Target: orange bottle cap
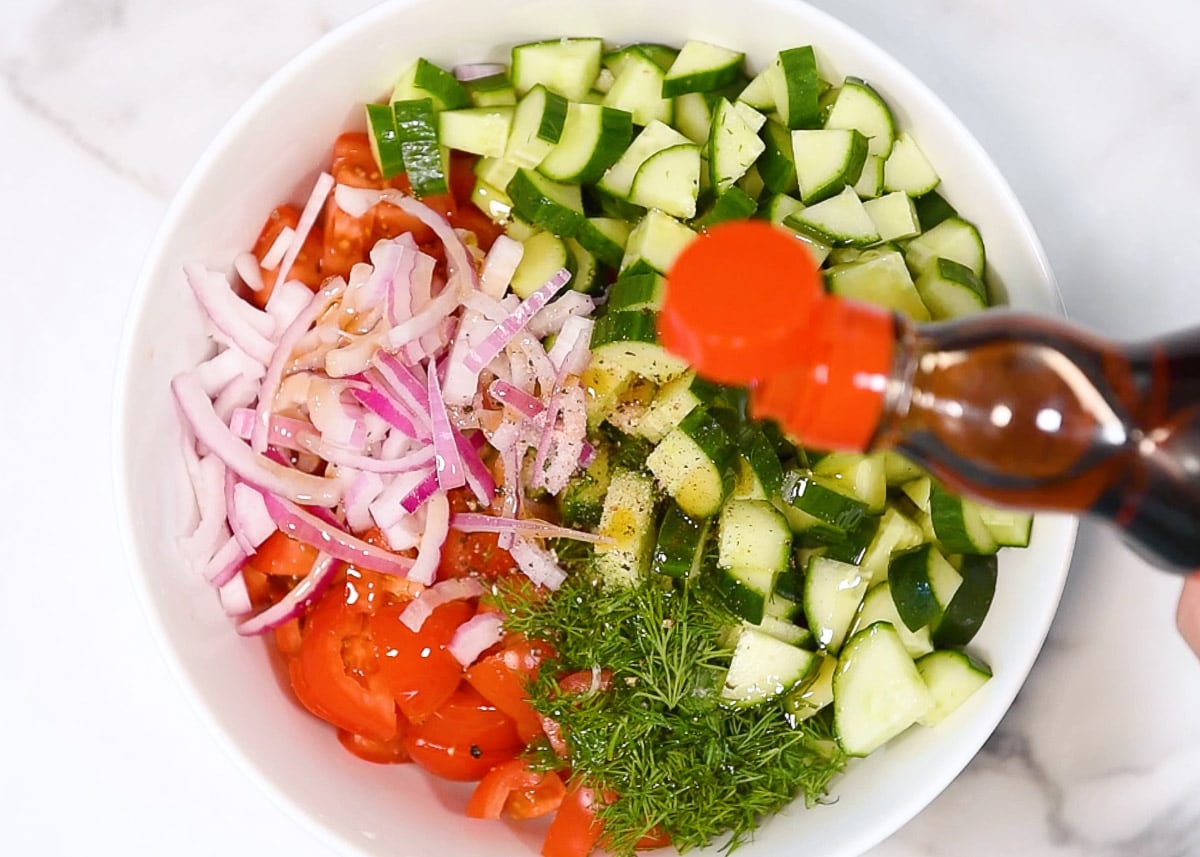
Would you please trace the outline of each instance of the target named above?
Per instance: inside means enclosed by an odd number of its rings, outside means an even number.
[[[658,319],[660,343],[686,359],[702,375],[723,383],[752,385],[751,410],[756,417],[776,419],[785,430],[807,445],[824,449],[866,449],[876,430],[883,411],[886,382],[891,372],[896,333],[892,314],[876,307],[825,295],[821,274],[803,244],[787,233],[759,220],[718,225],[686,247],[668,273],[665,300]]]

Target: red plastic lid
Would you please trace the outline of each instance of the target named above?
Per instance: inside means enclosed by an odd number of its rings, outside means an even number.
[[[802,242],[762,221],[743,221],[718,226],[688,245],[669,272],[664,305],[659,315],[659,338],[665,347],[688,360],[702,375],[724,383],[753,385],[751,404],[754,415],[777,420],[785,430],[807,445],[824,449],[866,449],[879,423],[896,340],[893,316],[879,308],[825,295],[820,272]]]

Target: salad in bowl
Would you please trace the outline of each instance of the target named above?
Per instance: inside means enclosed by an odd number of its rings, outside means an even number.
[[[302,805],[369,851],[413,846],[385,811],[390,804],[430,848],[486,839],[508,852],[583,856],[807,841],[821,854],[867,847],[930,799],[967,761],[1017,690],[1056,603],[1070,542],[1070,522],[992,510],[954,496],[895,454],[849,455],[804,448],[746,411],[746,390],[717,385],[694,372],[658,342],[655,322],[674,259],[709,228],[726,221],[760,217],[804,244],[830,289],[924,321],[983,310],[1020,293],[1020,212],[997,221],[988,193],[1013,209],[996,177],[955,192],[962,157],[947,157],[889,91],[891,67],[854,66],[856,42],[828,21],[793,42],[580,33],[501,34],[474,54],[444,53],[409,40],[391,52],[387,86],[348,98],[291,181],[240,153],[258,223],[201,224],[214,238],[204,247],[179,240],[156,269],[154,288],[174,288],[186,345],[155,365],[160,425],[184,493],[160,504],[178,515],[156,550],[178,568],[148,584],[153,600],[187,574],[189,597],[207,601],[181,649],[185,661],[208,646],[236,660],[223,680],[218,721]],[[293,783],[301,763],[319,757],[339,787]],[[342,40],[342,54],[380,34],[364,24]],[[867,831],[837,829],[856,813],[876,811]],[[729,283],[729,301],[754,300],[754,283]],[[234,134],[262,132],[268,121],[251,115]],[[1040,582],[1031,564],[1050,562],[1054,575]]]

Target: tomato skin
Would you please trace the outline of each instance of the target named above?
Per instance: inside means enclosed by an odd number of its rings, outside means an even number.
[[[323,241],[322,229],[315,225],[308,234],[289,271],[289,279],[296,279],[315,290],[325,279],[320,269]],[[285,228],[296,229],[301,213],[297,206],[285,205],[276,208],[270,212],[253,247],[252,253],[260,262],[267,255],[281,231]],[[263,308],[273,290],[279,269],[267,270],[259,268],[264,287],[259,291],[250,291],[248,297],[253,305]]]
[[[567,792],[547,831],[541,850],[542,857],[587,857],[596,846],[603,832],[603,826],[596,816],[596,796],[592,789],[576,785]]]
[[[555,772],[531,770],[526,761],[518,758],[493,768],[482,779],[469,800],[466,810],[467,817],[498,819],[503,813],[520,820],[540,817],[554,811],[561,805],[566,789],[561,777]]]
[[[376,740],[341,729],[337,731],[338,740],[347,751],[361,759],[377,764],[398,764],[411,762],[404,740],[406,727],[401,718],[398,724],[397,736],[386,742]]]
[[[248,559],[246,565],[263,574],[294,577],[300,578],[308,574],[316,560],[318,553],[316,548],[299,541],[281,531],[277,530],[266,539]]]
[[[427,719],[448,700],[459,686],[462,676],[462,667],[446,648],[458,627],[474,615],[474,605],[465,601],[454,601],[439,606],[424,622],[420,631],[415,633],[398,620],[403,604],[385,606],[377,611],[372,621],[372,632],[379,654],[379,670],[382,679],[401,711],[410,722],[418,724]]]
[[[523,747],[512,720],[489,703],[468,685],[462,685],[446,702],[426,720],[410,729],[405,739],[405,746],[414,762],[433,774],[450,780],[463,781],[480,780],[494,767],[515,757]]]
[[[363,610],[347,603],[343,589],[333,589],[320,600],[306,621],[299,653],[289,661],[289,673],[293,690],[302,704],[315,715],[340,728],[379,741],[390,741],[397,733],[398,725],[395,701],[378,673],[371,669],[371,659],[362,652],[373,644],[365,633],[367,616]]]
[[[543,718],[528,701],[526,689],[528,681],[535,676],[539,665],[550,652],[546,644],[518,640],[509,644],[505,649],[477,662],[466,671],[465,680],[494,705],[514,720],[521,739],[527,744],[543,735]]]
[[[451,528],[443,545],[439,564],[438,579],[456,578],[474,575],[488,579],[496,579],[514,573],[518,567],[511,554],[498,546],[499,535],[495,533],[467,533]],[[449,498],[452,513],[477,511],[472,495],[467,491],[459,489],[451,492]]]

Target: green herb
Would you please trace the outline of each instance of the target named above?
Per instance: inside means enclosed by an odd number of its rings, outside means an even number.
[[[558,658],[545,664],[530,689],[533,706],[562,725],[573,774],[592,787],[618,797],[600,808],[609,850],[618,855],[633,855],[635,842],[655,826],[668,833],[678,851],[700,847],[727,833],[726,850],[745,843],[762,817],[779,810],[800,795],[809,805],[823,798],[830,780],[843,768],[846,759],[832,739],[828,718],[819,716],[794,726],[776,702],[739,710],[721,705],[719,694],[731,651],[719,645],[719,632],[732,618],[706,596],[699,583],[658,578],[629,589],[604,588],[592,575],[586,553],[559,557],[572,570],[566,584],[549,598],[541,601],[515,589],[499,595],[510,629],[553,642]],[[571,695],[560,692],[557,679],[567,672],[611,670],[610,688]],[[539,752],[537,762],[552,765],[550,754]]]

